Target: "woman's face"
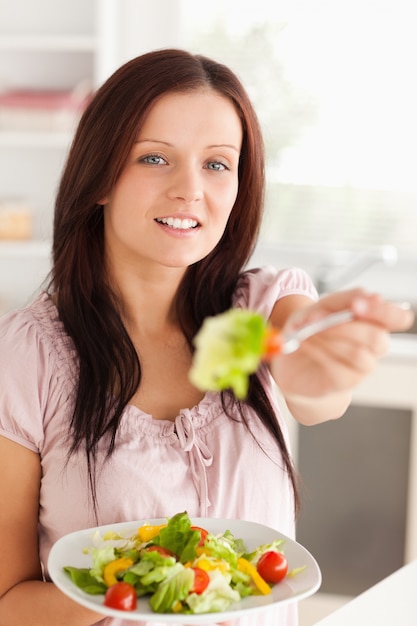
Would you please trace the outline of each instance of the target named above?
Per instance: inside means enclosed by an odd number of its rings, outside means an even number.
[[[214,90],[204,89],[183,93],[173,93],[163,96],[153,107],[146,118],[122,173],[109,196],[104,199],[105,239],[107,256],[114,267],[125,265],[150,269],[153,265],[184,268],[208,255],[218,242],[224,231],[238,192],[238,167],[243,134],[241,122],[233,104]]]

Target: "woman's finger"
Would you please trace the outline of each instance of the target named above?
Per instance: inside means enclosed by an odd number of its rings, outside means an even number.
[[[365,297],[361,295],[352,300],[351,309],[357,318],[369,321],[373,323],[379,324],[389,331],[404,331],[412,326],[414,319],[414,314],[408,303],[396,303],[387,301],[378,296],[371,296]]]
[[[369,293],[362,289],[358,288],[350,290],[338,292],[325,296],[315,304],[311,306],[296,312],[289,321],[292,326],[298,327],[332,313],[346,309],[351,310],[356,318],[381,326],[390,332],[403,332],[412,326],[414,319],[414,313],[408,303],[396,303],[385,300],[378,294]]]

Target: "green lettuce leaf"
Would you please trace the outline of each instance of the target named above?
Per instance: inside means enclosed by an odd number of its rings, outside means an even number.
[[[176,567],[171,568],[171,572],[168,578],[160,583],[155,593],[150,597],[149,602],[152,609],[158,613],[166,613],[171,612],[176,603],[186,599],[194,583],[194,574],[191,568],[186,568],[178,563]]]
[[[223,535],[215,536],[210,534],[207,536],[205,544],[213,557],[227,561],[232,568],[237,568],[237,564],[238,558],[246,552],[246,548],[244,542],[240,539],[235,539],[232,533],[227,530]]]
[[[92,557],[93,561],[93,565],[90,570],[91,576],[104,583],[103,576],[103,572],[106,565],[117,558],[114,546],[110,545],[106,547],[96,548],[94,547],[90,549],[90,553]]]
[[[271,551],[282,552],[282,547],[286,540],[281,539],[277,539],[272,542],[267,544],[263,544],[257,547],[253,552],[243,555],[246,559],[252,562],[256,563],[262,555],[266,552]]]
[[[180,563],[179,565],[174,557],[165,557],[155,551],[147,551],[146,549],[141,552],[141,559],[131,567],[123,576],[123,580],[135,586],[138,595],[141,596],[156,591],[158,584],[173,572],[172,568],[178,565],[180,569],[183,567]]]
[[[230,577],[225,576],[216,569],[209,573],[210,577],[210,583],[206,590],[200,594],[193,593],[189,595],[186,601],[192,612],[197,614],[204,613],[225,611],[231,604],[240,601],[240,594],[235,590],[230,587],[229,583]]]
[[[94,595],[104,594],[107,590],[107,586],[103,583],[99,582],[94,576],[92,576],[89,569],[81,568],[76,568],[68,566],[69,567],[64,567],[64,571],[70,576],[75,585],[81,589],[85,592],[89,594]]]
[[[262,356],[267,325],[265,319],[258,313],[241,309],[231,309],[217,316],[206,318],[200,330],[194,338],[194,344],[196,348],[190,373],[190,380],[198,388],[204,391],[210,390],[217,391],[229,388],[233,390],[237,398],[242,399],[246,397],[248,388],[248,377],[258,369]]]
[[[170,518],[166,527],[161,529],[160,533],[151,541],[155,544],[168,549],[175,553],[178,557],[181,563],[194,560],[196,553],[196,549],[201,537],[199,531],[191,529],[191,522],[187,513],[183,512],[177,514]]]

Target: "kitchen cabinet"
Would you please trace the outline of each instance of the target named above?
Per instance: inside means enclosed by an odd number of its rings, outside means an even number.
[[[404,553],[404,564],[417,559],[417,384],[417,336],[412,334],[406,334],[392,337],[390,354],[381,362],[374,374],[362,383],[357,389],[354,395],[354,403],[367,406],[384,406],[389,409],[397,409],[410,413],[410,434],[408,444],[407,496]],[[393,472],[395,472],[395,464],[393,463]]]
[[[28,0],[0,0],[0,93],[25,90],[37,92],[54,91],[95,90],[121,63],[150,49],[179,45],[179,0],[161,0],[155,5],[134,0]],[[24,117],[21,127],[16,123],[5,125],[0,114],[0,312],[24,303],[32,296],[41,276],[48,270],[54,199],[60,175],[76,124],[76,118],[67,120],[64,127],[38,128],[30,116]],[[30,222],[30,238],[20,240],[7,234],[12,215],[14,220],[18,212],[20,226],[25,218]],[[24,223],[21,232],[28,231]]]
[[[406,564],[417,560],[417,337],[411,333],[392,337],[390,352],[379,364],[374,372],[358,386],[354,393],[351,406],[342,419],[309,428],[299,427],[296,435],[297,463],[302,479],[302,493],[305,500],[298,524],[298,540],[314,554],[322,570],[323,584],[319,593],[305,601],[301,607],[305,614],[319,612],[333,596],[336,605],[362,593]]]
[[[45,128],[45,120],[29,109],[3,109],[7,112],[0,121],[0,312],[23,303],[32,296],[34,290],[48,270],[54,196],[78,115],[67,116],[63,123]],[[51,94],[81,90],[85,93],[95,89],[113,69],[116,62],[113,54],[115,37],[114,18],[116,4],[114,0],[34,0],[0,0],[0,93]],[[20,231],[15,228],[16,222],[21,225]]]
[[[65,0],[34,0],[29,3],[24,0],[4,1],[0,2],[0,89],[3,94],[13,92],[41,93],[78,89],[82,84],[85,89],[92,89],[99,82],[101,41],[98,29],[97,11],[101,3],[96,1],[75,0],[68,4]],[[13,125],[4,120],[0,127],[0,169],[1,173],[0,203],[24,207],[32,224],[32,238],[37,241],[48,241],[51,233],[51,212],[58,176],[63,164],[73,128],[67,123],[62,129],[48,130],[37,130],[36,123],[25,123],[31,120],[29,107],[26,122],[23,116]],[[40,250],[43,255],[42,247],[32,245],[28,248],[36,255]],[[23,249],[19,242],[14,253]]]

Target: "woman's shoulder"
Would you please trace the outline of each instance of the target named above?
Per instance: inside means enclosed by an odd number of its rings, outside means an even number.
[[[276,301],[285,296],[290,295],[305,295],[316,301],[317,297],[317,291],[311,278],[305,270],[295,267],[282,269],[278,269],[272,266],[264,266],[246,270],[240,275],[233,299],[233,306],[240,308],[246,308],[257,311],[268,318]]]
[[[38,328],[39,330],[48,328],[53,320],[55,308],[52,301],[46,293],[42,292],[29,304],[21,308],[14,309],[4,314],[0,318],[0,337],[3,339],[11,339],[16,335],[20,335],[32,329]]]
[[[44,442],[44,430],[54,417],[61,411],[65,411],[66,402],[71,392],[74,376],[75,359],[71,357],[70,344],[59,318],[57,309],[47,294],[42,293],[27,307],[7,313],[0,318],[0,366],[2,390],[0,397],[0,432],[35,451],[41,450]]]
[[[23,308],[11,311],[0,317],[0,359],[13,359],[14,354],[30,359],[33,354],[56,354],[67,353],[71,347],[71,343],[59,318],[58,312],[53,302],[47,293],[42,292],[35,300]]]

